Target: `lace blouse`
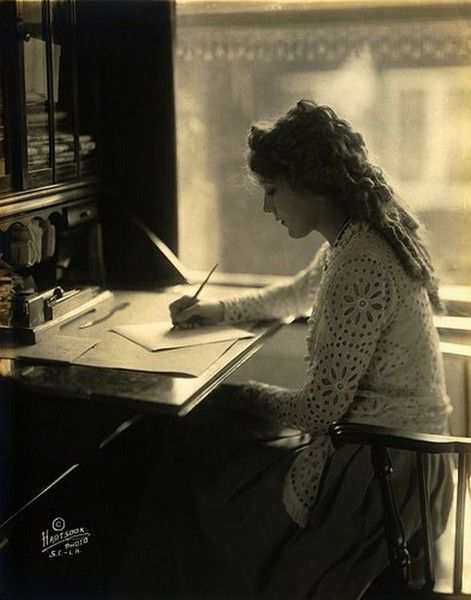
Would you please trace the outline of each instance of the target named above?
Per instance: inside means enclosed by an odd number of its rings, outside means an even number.
[[[298,453],[284,482],[283,499],[287,512],[299,526],[306,526],[317,495],[322,472],[333,449],[327,434],[329,423],[341,419],[431,433],[446,432],[447,415],[451,410],[445,390],[443,366],[430,303],[425,289],[420,283],[410,278],[383,237],[366,223],[350,221],[331,248],[327,242],[321,247],[311,264],[285,285],[268,288],[244,297],[224,301],[226,322],[233,323],[305,314],[312,307],[312,314],[308,320],[307,351],[307,377],[303,389],[293,390],[257,382],[249,382],[249,394],[255,404],[281,423],[308,433],[309,443]]]

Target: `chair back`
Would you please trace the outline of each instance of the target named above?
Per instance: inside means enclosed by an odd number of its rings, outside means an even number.
[[[463,576],[463,558],[466,494],[466,482],[470,474],[471,438],[455,437],[431,434],[418,434],[378,426],[341,422],[335,422],[330,425],[329,432],[333,445],[339,447],[349,444],[370,445],[372,465],[380,487],[383,510],[383,523],[389,550],[391,566],[397,577],[406,587],[410,584],[411,574],[411,561],[406,538],[392,483],[393,466],[387,448],[395,448],[415,453],[416,458],[424,565],[424,590],[432,591],[435,583],[434,546],[427,468],[428,463],[425,459],[426,454],[453,454],[458,456],[454,552],[453,573],[453,593],[466,597],[462,594]]]

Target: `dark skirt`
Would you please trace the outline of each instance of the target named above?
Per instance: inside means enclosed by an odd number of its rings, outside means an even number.
[[[234,409],[234,403],[220,402],[216,394],[187,417],[169,426],[162,442],[152,483],[145,496],[140,523],[136,530],[136,550],[126,566],[134,581],[132,597],[216,598],[220,599],[241,598],[347,600],[358,599],[388,564],[388,552],[383,536],[381,498],[372,471],[369,448],[349,446],[335,451],[324,475],[319,495],[307,528],[300,528],[291,520],[282,503],[283,482],[294,459],[310,440],[301,432],[280,427],[261,416]],[[390,453],[394,464],[393,483],[408,539],[413,538],[420,528],[414,455],[393,449]],[[449,513],[453,490],[450,463],[442,457],[429,456],[429,485],[434,497],[434,520],[437,537],[443,530]],[[155,561],[139,561],[140,552],[146,552],[151,537]]]

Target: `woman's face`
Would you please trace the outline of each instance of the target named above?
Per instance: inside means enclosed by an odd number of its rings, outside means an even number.
[[[294,190],[284,178],[276,178],[270,179],[260,178],[259,181],[264,190],[264,201],[263,208],[264,212],[274,214],[276,220],[288,229],[289,237],[296,238],[302,238],[309,234],[316,226],[319,214],[319,204],[316,200],[315,195],[311,192],[302,192]]]

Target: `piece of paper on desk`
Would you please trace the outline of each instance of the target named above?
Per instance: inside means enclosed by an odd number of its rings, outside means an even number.
[[[203,346],[193,346],[159,352],[151,352],[137,345],[131,343],[124,338],[116,340],[110,340],[102,341],[94,347],[74,361],[76,365],[158,373],[168,373],[179,375],[199,376],[228,350],[234,344],[235,340],[214,343]]]
[[[172,329],[168,322],[155,322],[146,324],[114,326],[111,330],[144,347],[151,351],[164,350],[209,344],[217,342],[255,337],[253,333],[242,329],[224,325],[219,325],[189,329]]]
[[[56,335],[47,338],[33,346],[18,350],[18,356],[21,358],[26,358],[49,361],[71,363],[98,343],[98,339],[60,335]]]

